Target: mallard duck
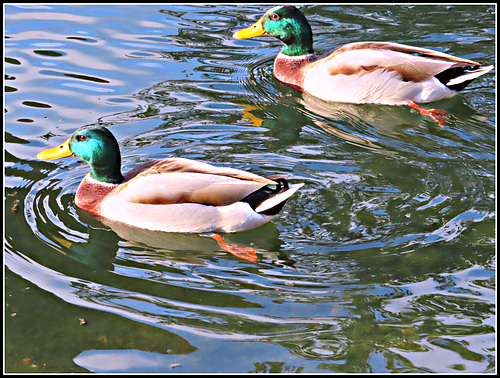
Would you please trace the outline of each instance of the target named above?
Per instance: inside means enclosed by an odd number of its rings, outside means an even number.
[[[233,232],[247,230],[258,227],[271,220],[281,210],[287,199],[297,191],[303,184],[290,184],[283,178],[263,177],[237,169],[218,167],[205,163],[183,158],[170,158],[143,163],[124,175],[120,172],[121,156],[117,140],[109,130],[101,126],[88,126],[77,129],[71,137],[59,146],[39,153],[37,158],[45,160],[74,156],[88,163],[91,169],[78,186],[74,203],[81,209],[110,220],[122,222],[131,226],[155,231],[204,233],[205,232]]]
[[[275,7],[267,11],[254,25],[232,34],[237,40],[266,35],[280,39],[284,45],[274,62],[273,73],[277,80],[326,101],[353,103],[369,103],[393,105],[409,105],[418,109],[418,102],[425,103],[451,97],[461,90],[474,79],[490,71],[494,66],[482,67],[480,63],[428,49],[390,42],[356,42],[341,46],[319,57],[315,54],[313,48],[312,29],[302,12],[294,6],[287,5]]]

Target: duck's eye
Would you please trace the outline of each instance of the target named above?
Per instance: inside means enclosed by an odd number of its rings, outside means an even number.
[[[276,21],[280,19],[281,17],[277,14],[271,14],[270,17],[271,20]]]
[[[81,141],[80,142],[87,140],[87,136],[83,135],[77,135],[76,137],[77,141]]]

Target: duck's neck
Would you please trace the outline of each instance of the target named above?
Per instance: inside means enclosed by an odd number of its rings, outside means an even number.
[[[273,72],[276,79],[301,91],[305,72],[304,68],[306,65],[316,60],[317,56],[313,53],[297,56],[290,56],[280,52],[275,59],[274,64]]]
[[[120,164],[113,164],[109,161],[105,161],[102,165],[95,162],[92,163],[91,167],[92,171],[90,172],[90,176],[94,179],[98,181],[103,183],[114,184],[118,184],[123,182],[124,178],[120,171]]]
[[[75,198],[75,204],[80,208],[88,212],[98,215],[100,214],[100,205],[103,199],[114,190],[120,184],[116,183],[108,183],[97,180],[92,177],[92,173],[88,173],[81,182],[77,190]]]
[[[314,50],[312,46],[312,43],[308,44],[309,43],[302,43],[298,44],[284,45],[281,51],[282,54],[290,56],[299,56],[314,53]]]

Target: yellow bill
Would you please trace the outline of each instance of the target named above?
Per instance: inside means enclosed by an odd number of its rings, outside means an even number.
[[[69,148],[69,142],[71,138],[70,138],[60,145],[54,148],[45,150],[45,151],[40,152],[37,156],[38,159],[45,160],[51,160],[59,158],[67,157],[71,157],[74,156],[74,155]]]
[[[262,18],[261,18],[253,25],[245,29],[238,31],[233,34],[233,38],[238,39],[246,39],[259,36],[265,35],[267,34],[264,30],[262,24]]]

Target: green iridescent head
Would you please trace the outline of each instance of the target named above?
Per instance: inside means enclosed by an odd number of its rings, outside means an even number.
[[[281,52],[286,55],[293,56],[305,55],[314,52],[313,48],[312,31],[310,26],[307,20],[300,10],[293,6],[286,5],[275,7],[266,12],[255,24],[245,29],[239,31],[233,34],[233,38],[240,39],[245,39],[265,35],[270,35],[282,41],[284,45]]]
[[[37,157],[43,160],[50,160],[58,158],[69,157],[74,156],[88,163],[92,170],[91,177],[99,181],[109,183],[119,183],[123,181],[123,177],[120,172],[121,160],[121,156],[117,140],[109,130],[101,126],[86,126],[76,130],[70,138],[60,145],[54,148],[39,153]]]

